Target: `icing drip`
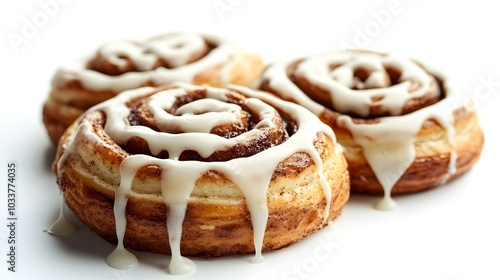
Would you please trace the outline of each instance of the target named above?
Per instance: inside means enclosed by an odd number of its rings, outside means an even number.
[[[45,230],[47,232],[54,235],[58,235],[62,236],[66,235],[70,235],[76,232],[77,228],[68,220],[64,213],[65,204],[66,205],[63,192],[61,190],[60,195],[60,211],[58,219],[54,223],[49,229]],[[63,147],[67,150],[73,150],[76,142],[79,138],[75,139],[73,134],[67,141],[69,142],[63,143]],[[90,132],[91,128],[90,124],[84,124],[79,126],[76,135],[81,135]],[[65,152],[61,157],[57,165],[58,174],[61,174],[61,167],[67,159],[71,153]]]
[[[453,112],[464,105],[462,96],[456,95],[454,91],[448,86],[446,102],[440,102],[404,116],[380,118],[378,124],[355,124],[351,117],[343,115],[337,119],[339,126],[347,128],[352,134],[354,139],[363,149],[363,153],[371,168],[384,190],[384,198],[375,205],[375,208],[382,210],[389,210],[397,207],[390,195],[393,187],[415,159],[415,148],[413,144],[418,133],[425,121],[431,119],[437,121],[446,131],[449,143],[454,147],[455,141],[454,121]],[[450,167],[448,173],[456,171],[453,170],[456,160],[456,154],[453,150],[450,157]]]
[[[448,177],[456,173],[457,169],[456,167],[457,159],[457,153],[454,151],[450,153],[450,157],[448,169],[448,173],[447,175]]]
[[[454,151],[452,151],[449,156],[448,172],[441,180],[440,184],[444,184],[448,182],[449,178],[454,174],[455,174],[457,170],[456,166],[457,160],[458,157],[456,152]]]
[[[153,83],[159,85],[180,81],[185,82],[192,82],[197,75],[214,68],[221,66],[220,70],[222,83],[226,83],[229,79],[230,70],[233,66],[231,62],[235,53],[239,50],[239,47],[230,42],[211,36],[186,33],[171,33],[141,42],[129,41],[118,41],[105,44],[96,53],[83,58],[71,64],[61,67],[54,76],[53,87],[63,86],[72,81],[79,81],[84,88],[95,91],[111,91],[116,93],[133,88],[137,88],[144,84]],[[111,75],[87,68],[88,64],[97,57],[104,60],[106,65],[111,65],[119,70],[118,75]],[[167,66],[158,66],[158,61],[164,61]],[[128,71],[127,66],[133,67]]]
[[[182,256],[181,255],[180,248],[182,223],[184,219],[187,203],[183,202],[178,204],[176,203],[168,203],[169,209],[167,215],[167,223],[169,238],[171,249],[171,259],[170,263],[168,267],[168,271],[172,274],[177,275],[181,275],[189,273],[193,271],[196,267],[195,263],[191,260]]]
[[[53,235],[63,236],[70,235],[74,234],[77,230],[77,228],[69,221],[64,213],[65,200],[64,199],[63,193],[61,191],[60,198],[60,210],[59,217],[49,229],[45,229],[44,231],[49,233]]]
[[[118,244],[115,250],[107,256],[106,260],[109,265],[115,268],[122,269],[127,269],[136,266],[138,262],[136,256],[124,248],[123,240],[125,235],[127,222],[126,217],[126,212],[127,196],[130,190],[136,172],[132,172],[128,167],[127,164],[121,164],[120,171],[121,180],[119,188],[115,191],[115,197],[114,212],[116,228],[116,233],[118,241]],[[130,159],[125,158],[124,162]]]
[[[268,217],[267,198],[268,187],[276,167],[283,161],[297,152],[304,152],[309,154],[319,172],[321,187],[324,193],[326,204],[323,214],[324,221],[327,221],[332,197],[331,189],[323,172],[323,165],[321,157],[314,144],[318,133],[324,133],[335,143],[335,136],[331,128],[319,121],[316,116],[304,108],[264,93],[233,85],[228,90],[177,83],[174,87],[154,92],[154,88],[143,88],[127,91],[94,107],[91,111],[102,111],[106,114],[105,132],[118,144],[124,144],[133,137],[140,137],[146,141],[152,154],[168,151],[168,158],[164,159],[142,154],[129,155],[120,164],[121,183],[116,191],[114,209],[118,242],[116,249],[107,258],[108,263],[114,267],[124,269],[136,265],[136,257],[124,248],[123,242],[126,228],[126,215],[127,195],[131,192],[133,180],[140,168],[147,166],[158,166],[161,171],[161,193],[168,210],[166,221],[171,251],[171,259],[167,270],[172,274],[188,274],[196,268],[195,263],[181,255],[182,224],[191,193],[199,178],[210,171],[219,172],[237,185],[243,193],[252,224],[255,254],[251,260],[252,264],[263,262],[262,249]],[[205,159],[215,152],[243,144],[254,139],[265,136],[266,131],[284,125],[275,107],[293,118],[298,128],[292,135],[288,135],[284,142],[273,144],[268,148],[245,157],[238,157],[223,161],[213,161],[179,160],[183,151],[189,150],[196,152]],[[243,106],[254,114],[258,120],[251,129],[232,138],[225,138],[208,132],[222,123],[222,118],[227,118],[225,123],[234,121],[241,113]],[[127,102],[142,96],[145,104],[161,131],[158,132],[148,127],[139,125],[131,125],[127,117],[130,113]],[[205,98],[195,100],[179,107],[175,114],[169,115],[176,97],[200,90],[205,92]],[[241,106],[228,102],[228,92],[237,92],[246,96]],[[78,129],[83,137],[100,140],[93,135],[92,129]],[[180,127],[183,133],[169,133],[162,130],[171,126]],[[64,153],[69,155],[74,147],[70,146]],[[90,127],[83,117],[82,127]]]
[[[381,210],[389,210],[396,207],[396,203],[391,197],[391,192],[394,186],[415,160],[415,150],[414,143],[418,133],[426,121],[433,120],[437,122],[445,129],[448,141],[452,147],[448,172],[443,182],[456,172],[456,153],[453,149],[455,144],[454,113],[459,108],[473,109],[464,95],[460,95],[451,88],[448,80],[411,60],[391,55],[382,55],[374,53],[353,51],[330,53],[296,61],[282,62],[273,64],[267,68],[258,84],[268,83],[268,88],[277,93],[284,99],[295,101],[319,116],[328,109],[308,96],[289,75],[291,65],[297,64],[295,71],[297,76],[304,77],[313,85],[318,87],[330,94],[333,110],[340,113],[334,125],[347,129],[356,143],[361,146],[365,158],[384,190],[384,197],[374,207]],[[412,99],[423,96],[429,92],[436,83],[434,76],[442,78],[445,95],[442,100],[408,113],[399,116],[405,103]],[[377,122],[356,122],[356,119],[346,114],[351,112],[361,116],[368,116],[370,109],[374,104],[390,112],[389,116],[377,117]],[[395,69],[399,75],[392,85],[389,81],[396,78],[390,76],[389,72]],[[363,69],[365,77],[361,80],[356,73],[359,69]]]

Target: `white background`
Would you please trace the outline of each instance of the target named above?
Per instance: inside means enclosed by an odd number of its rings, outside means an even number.
[[[236,40],[262,54],[266,62],[337,49],[347,45],[408,55],[440,69],[456,80],[458,86],[477,100],[486,141],[482,158],[472,171],[455,182],[431,191],[397,198],[399,208],[389,213],[373,210],[374,197],[353,196],[339,219],[330,227],[291,247],[265,255],[265,263],[257,265],[249,264],[246,256],[207,260],[195,260],[198,271],[178,279],[329,279],[430,279],[441,280],[500,279],[500,249],[498,161],[500,136],[497,130],[500,83],[498,28],[500,24],[499,10],[488,1],[413,1],[407,0],[349,1],[274,1],[217,0],[193,1],[69,1],[53,6],[48,13],[40,4],[50,0],[34,1],[3,1],[0,5],[1,94],[0,125],[1,173],[0,210],[0,279],[171,279],[175,277],[164,272],[169,256],[142,253],[138,254],[140,266],[128,271],[115,270],[106,265],[104,258],[114,248],[82,226],[78,234],[68,238],[57,238],[42,232],[58,215],[58,191],[50,166],[54,151],[49,142],[41,121],[41,108],[50,88],[51,77],[58,66],[94,49],[102,43],[113,39],[130,38],[140,39],[168,31],[186,30],[212,33]],[[17,162],[17,270],[15,274],[7,271],[7,213],[6,208],[7,162]],[[22,35],[27,22],[39,25],[30,33]],[[16,35],[25,39],[17,44],[11,41]]]

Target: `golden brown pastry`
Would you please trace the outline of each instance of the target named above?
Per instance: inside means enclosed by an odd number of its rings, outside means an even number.
[[[89,56],[62,67],[57,71],[53,79],[51,92],[43,107],[43,122],[52,141],[55,145],[65,129],[79,116],[90,107],[110,98],[125,90],[146,86],[164,85],[173,82],[186,82],[196,84],[206,84],[214,86],[223,86],[227,84],[251,85],[263,70],[263,63],[260,56],[241,47],[230,41],[212,36],[180,32],[182,33],[171,33],[155,37],[145,41],[135,41],[125,40],[106,43]]]
[[[215,257],[229,255],[255,253],[256,262],[261,258],[261,252],[274,250],[290,245],[315,232],[339,215],[349,196],[349,180],[346,161],[331,129],[305,108],[264,93],[236,85],[228,89],[183,84],[154,88],[148,87],[127,91],[89,110],[65,132],[59,144],[54,170],[66,202],[79,219],[104,239],[119,245],[117,250],[123,253],[123,247],[172,255],[172,262],[185,260],[179,256]],[[113,265],[113,256],[107,260]]]
[[[470,98],[454,89],[445,77],[414,60],[390,54],[351,50],[328,53],[271,65],[266,70],[258,83],[259,88],[273,93],[282,98],[305,106],[333,128],[341,145],[345,148],[345,155],[348,162],[351,182],[351,190],[358,193],[385,194],[384,198],[376,207],[386,210],[395,206],[389,195],[411,193],[431,188],[453,180],[471,168],[480,156],[483,144],[483,134],[478,121],[476,109]]]

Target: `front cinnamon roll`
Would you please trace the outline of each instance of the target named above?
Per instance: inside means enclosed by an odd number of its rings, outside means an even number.
[[[417,192],[449,182],[469,170],[478,159],[482,150],[483,136],[474,105],[468,97],[454,89],[445,77],[414,60],[390,54],[351,50],[324,54],[271,65],[265,70],[257,87],[273,93],[284,99],[303,105],[317,115],[335,131],[339,142],[344,148],[349,167],[352,192],[376,194],[384,193],[384,199],[377,204],[377,208],[389,209],[395,206],[392,195]]]
[[[255,254],[255,261],[262,259],[261,252],[274,250],[290,245],[315,232],[339,215],[349,196],[349,178],[345,159],[331,129],[305,108],[279,99],[269,94],[238,86],[227,88],[176,84],[155,88],[148,87],[127,91],[91,109],[67,130],[60,141],[54,171],[66,202],[78,218],[103,238],[118,245],[119,255],[125,251],[123,247],[173,255],[169,270],[177,275],[181,263],[188,261],[181,256],[214,257],[238,254]],[[113,253],[108,261],[113,265]]]
[[[263,63],[259,55],[247,50],[228,40],[213,36],[180,32],[166,34],[143,41],[122,40],[105,43],[92,54],[70,64],[64,65],[55,73],[52,83],[52,90],[43,107],[43,120],[52,142],[56,144],[65,129],[88,108],[108,99],[125,90],[146,86],[157,86],[179,81],[196,84],[206,84],[214,86],[223,86],[228,84],[249,85],[255,81],[263,69]]]

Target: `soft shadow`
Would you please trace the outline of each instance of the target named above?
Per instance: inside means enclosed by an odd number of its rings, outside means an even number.
[[[348,201],[346,205],[359,206],[365,206],[371,208],[373,205],[375,203],[383,197],[381,195],[377,195],[359,194],[351,193]]]
[[[44,156],[43,154],[42,160],[42,164],[43,170],[52,173],[52,165],[55,158],[56,152],[56,148],[52,145],[48,145],[45,149]]]
[[[78,221],[75,221],[74,217],[68,216],[71,221],[78,229],[76,233],[72,235],[66,236],[60,236],[52,235],[47,232],[43,232],[52,238],[57,240],[56,244],[60,245],[58,249],[69,254],[76,254],[85,256],[91,258],[100,258],[104,260],[107,255],[113,251],[114,246],[110,244],[86,227],[85,225]]]

